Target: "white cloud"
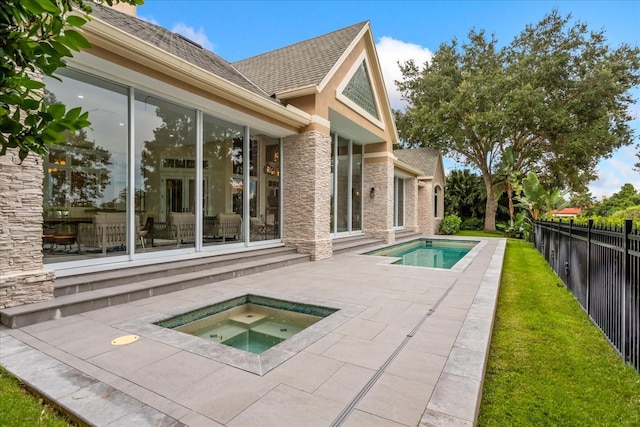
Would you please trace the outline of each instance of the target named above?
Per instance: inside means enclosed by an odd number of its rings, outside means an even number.
[[[403,63],[412,58],[417,65],[421,65],[428,61],[430,61],[433,55],[430,50],[417,44],[409,43],[394,39],[390,37],[385,36],[380,38],[376,46],[385,84],[392,108],[399,109],[404,107],[404,103],[401,99],[401,95],[397,89],[395,83],[396,80],[402,80],[402,74],[399,67],[398,62]]]
[[[174,25],[171,31],[178,33],[195,42],[199,44],[206,49],[212,51],[214,50],[214,46],[205,33],[203,28],[201,26],[197,31],[193,28],[181,22]]]

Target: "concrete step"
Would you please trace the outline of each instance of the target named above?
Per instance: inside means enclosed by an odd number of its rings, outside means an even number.
[[[408,230],[400,230],[402,231],[397,231],[395,235],[396,242],[409,240],[421,238],[426,237],[421,233]]]
[[[345,253],[346,252],[361,251],[367,248],[367,247],[379,245],[383,243],[382,240],[366,236],[365,234],[360,236],[352,236],[344,238],[334,239],[333,242],[333,254]]]
[[[80,274],[57,278],[54,285],[54,297],[97,290],[111,287],[140,282],[140,281],[194,272],[224,266],[238,264],[250,260],[267,259],[277,256],[296,253],[295,248],[289,248],[284,247],[258,249],[237,253],[210,256],[186,260],[165,262],[161,264],[156,264],[134,267],[128,267],[114,270]]]
[[[244,276],[309,261],[310,255],[293,253],[274,256],[268,258],[250,259],[234,264],[221,266],[190,272],[155,278],[88,291],[60,296],[45,302],[24,305],[0,310],[0,323],[11,328],[17,328],[111,306],[199,286],[233,278]]]

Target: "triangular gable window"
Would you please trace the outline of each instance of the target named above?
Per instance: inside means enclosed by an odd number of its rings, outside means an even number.
[[[377,119],[379,119],[379,116],[374,93],[369,76],[369,73],[365,62],[364,60],[356,70],[351,79],[341,93],[350,100]]]

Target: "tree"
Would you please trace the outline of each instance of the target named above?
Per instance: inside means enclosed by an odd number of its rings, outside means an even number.
[[[0,50],[3,56],[0,65],[0,155],[4,155],[10,147],[17,149],[21,161],[31,152],[43,155],[48,151],[48,145],[64,142],[64,131],[75,132],[90,125],[87,112],[82,112],[80,108],[67,109],[61,104],[46,105],[43,98],[44,85],[40,77],[44,75],[51,76],[58,68],[66,66],[64,58],[72,56],[72,52],[91,47],[90,43],[76,30],[86,23],[92,10],[91,5],[95,3],[112,5],[116,3],[142,4],[142,0],[5,0],[0,3]]]
[[[528,172],[527,177],[522,180],[522,195],[515,197],[519,202],[519,206],[527,209],[533,221],[543,218],[551,220],[553,210],[561,209],[568,206],[568,202],[563,198],[568,192],[557,189],[549,191],[541,185],[536,174],[532,172]]]
[[[503,184],[499,164],[510,148],[514,155],[512,170],[522,172],[537,171],[545,185],[555,188],[566,187],[580,192],[596,176],[595,169],[599,160],[610,155],[613,150],[633,142],[633,131],[628,124],[630,117],[628,110],[633,100],[628,90],[640,82],[640,48],[623,44],[615,49],[608,47],[603,31],[589,31],[583,23],[570,24],[571,16],[562,17],[554,10],[534,26],[529,25],[508,45],[498,50],[496,37],[486,38],[484,31],[470,30],[467,41],[460,46],[456,40],[441,45],[431,61],[420,67],[411,60],[401,66],[403,81],[396,82],[408,105],[405,111],[395,111],[400,138],[412,146],[430,145],[477,169],[481,174],[487,193],[485,228],[494,231],[496,213]]]
[[[446,215],[456,215],[462,218],[479,218],[483,217],[486,203],[486,195],[484,186],[481,177],[472,173],[468,168],[463,170],[452,170],[447,176],[446,180],[445,203]]]
[[[621,188],[619,192],[615,193],[610,197],[597,204],[591,209],[589,210],[589,214],[594,214],[600,216],[609,216],[616,212],[621,211],[633,206],[640,205],[640,194],[631,183],[626,183]]]

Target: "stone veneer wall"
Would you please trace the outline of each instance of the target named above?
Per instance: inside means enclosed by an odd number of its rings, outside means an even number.
[[[0,157],[0,308],[5,308],[53,299],[53,288],[54,272],[44,269],[42,253],[43,199],[43,176],[42,159],[38,156],[31,154],[20,164],[17,151],[10,149],[4,156]]]
[[[405,228],[415,232],[419,231],[418,220],[418,182],[417,178],[405,178]]]
[[[433,189],[431,181],[423,182],[423,186],[419,187],[418,198],[419,214],[419,221],[418,221],[420,230],[423,234],[430,235],[436,234],[434,219],[433,202]]]
[[[328,258],[332,256],[332,242],[329,229],[330,217],[331,136],[315,131],[285,137],[283,145],[283,240],[286,245],[296,247],[299,252],[311,254],[312,260],[319,260]]]
[[[365,159],[364,172],[364,226],[363,231],[370,236],[384,240],[386,244],[395,242],[395,233],[393,226],[394,190],[393,174],[394,170],[393,164],[389,161],[378,161],[375,159]],[[371,188],[375,188],[375,196],[372,200],[369,196]]]

